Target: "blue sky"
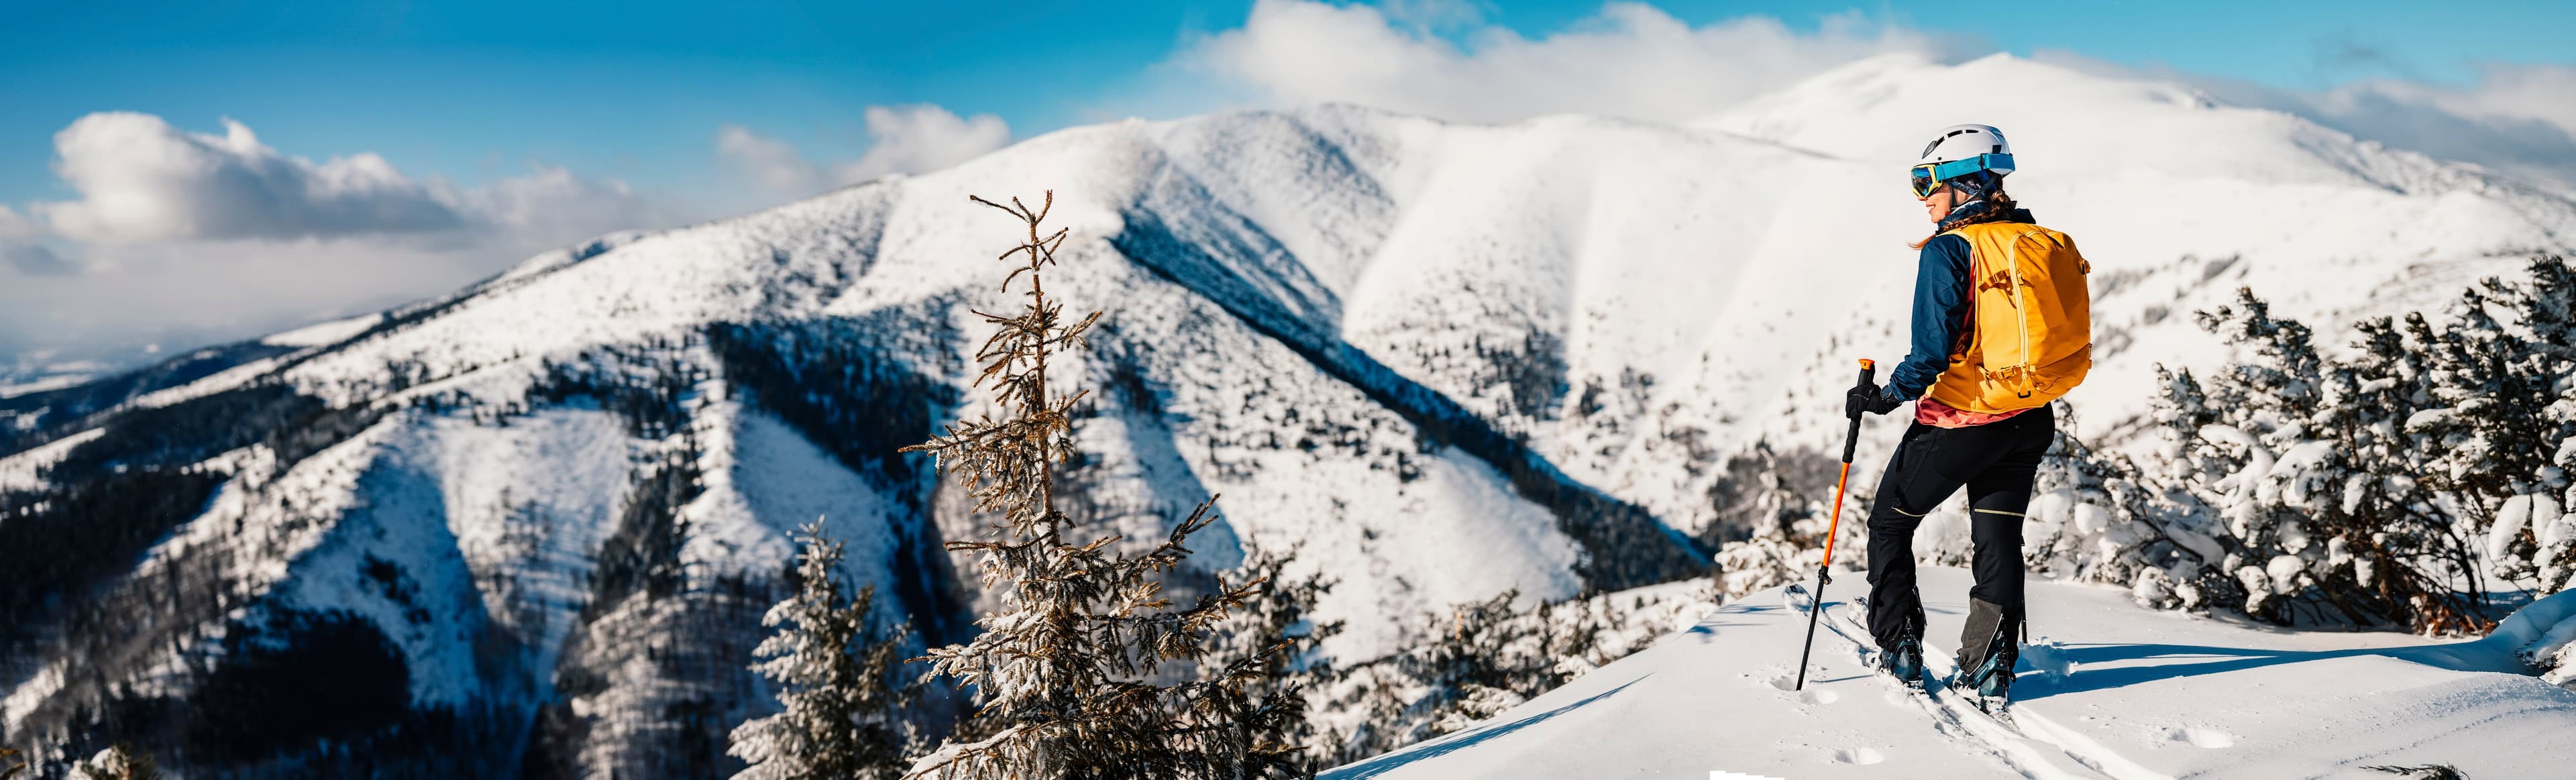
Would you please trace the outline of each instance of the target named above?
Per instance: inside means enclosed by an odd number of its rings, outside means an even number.
[[[2576,3],[2269,2],[1889,3],[1675,0],[1645,4],[1391,0],[1373,5],[1284,0],[979,3],[799,3],[210,2],[16,4],[0,12],[0,386],[45,364],[82,356],[130,364],[152,347],[230,340],[444,292],[534,252],[614,229],[660,227],[740,213],[886,173],[931,170],[1015,140],[1074,124],[1336,99],[1471,122],[1571,111],[1683,122],[1858,57],[1901,49],[1954,60],[2005,50],[2186,80],[2238,103],[2289,110],[2372,140],[2576,185]],[[315,182],[348,182],[358,190],[308,199]],[[1351,62],[1403,62],[1417,71],[1381,74]]]
[[[725,122],[760,128],[823,154],[856,155],[868,145],[859,114],[869,104],[935,103],[961,114],[994,113],[1021,135],[1112,117],[1127,92],[1187,39],[1243,25],[1250,3],[1153,0],[1109,3],[570,3],[223,2],[23,5],[0,30],[0,78],[12,86],[0,123],[0,203],[67,196],[67,187],[50,172],[52,135],[86,112],[116,109],[158,114],[184,129],[215,130],[218,116],[242,120],[279,150],[316,159],[374,150],[413,175],[441,175],[466,183],[516,173],[531,159],[657,188],[709,187],[719,171],[708,145]],[[1693,25],[1758,13],[1810,31],[1826,13],[1849,11],[2018,53],[2057,49],[2129,65],[2158,66],[2291,88],[2316,88],[2375,75],[2464,83],[2480,62],[2576,63],[2576,3],[2433,3],[2127,2],[2008,5],[1908,2],[1867,5],[1689,0],[1653,4]],[[1484,19],[1533,38],[1580,24],[1602,8],[1595,2],[1516,2],[1482,5]]]

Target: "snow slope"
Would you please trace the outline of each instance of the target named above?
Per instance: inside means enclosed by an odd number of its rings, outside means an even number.
[[[1713,771],[1793,778],[1964,777],[2107,778],[2248,777],[2389,777],[2364,767],[2448,765],[2471,777],[2559,777],[2576,757],[2576,693],[2528,676],[2510,648],[2485,640],[2441,642],[2404,634],[2290,632],[2238,622],[2138,610],[2121,590],[2052,582],[2028,584],[2034,645],[2023,655],[2008,723],[1984,716],[1945,692],[1937,700],[1907,692],[1869,668],[1850,598],[1866,589],[1854,571],[1827,591],[1827,615],[1803,691],[1789,690],[1806,619],[1776,588],[1716,610],[1692,627],[1475,727],[1328,772],[1336,780],[1422,778],[1697,777]],[[1968,574],[1953,567],[1922,569],[1934,656],[1950,650],[1964,617]],[[2562,595],[2545,610],[2564,621],[2576,598]]]

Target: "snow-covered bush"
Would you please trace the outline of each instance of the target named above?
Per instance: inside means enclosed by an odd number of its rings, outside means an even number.
[[[1468,724],[1500,712],[1563,681],[1555,672],[1555,652],[1539,634],[1540,623],[1513,605],[1520,595],[1515,589],[1483,601],[1456,605],[1447,615],[1425,614],[1419,626],[1427,636],[1402,653],[1351,666],[1350,677],[1356,682],[1338,703],[1344,712],[1367,712],[1342,738],[1342,758],[1355,760],[1463,728]]]
[[[2441,324],[2418,313],[2357,323],[2353,349],[2341,357],[2320,353],[2303,324],[2276,316],[2248,289],[2231,305],[2200,313],[2200,323],[2238,349],[2238,359],[2205,377],[2159,367],[2159,392],[2147,421],[2154,438],[2138,460],[2094,451],[2062,430],[2034,493],[2028,554],[2032,568],[2131,587],[2141,603],[2177,608],[2229,607],[2272,620],[2402,626],[2430,634],[2476,633],[2493,626],[2488,591],[2525,586],[2542,595],[2565,589],[2576,576],[2576,521],[2564,507],[2576,498],[2565,470],[2576,465],[2576,302],[2576,276],[2559,257],[2534,259],[2526,282],[2487,281],[2471,290]]]
[[[2417,478],[2436,453],[2406,422],[2418,409],[2428,375],[2412,368],[2423,356],[2399,341],[2385,320],[2360,323],[2359,355],[2347,360],[2328,360],[2312,345],[2310,329],[2295,321],[2271,316],[2268,306],[2246,289],[2235,304],[2200,313],[2201,324],[2239,349],[2239,358],[2202,382],[2188,371],[2163,372],[2153,417],[2162,445],[2138,479],[2160,482],[2163,500],[2140,508],[2144,524],[2207,531],[2220,545],[2215,561],[2202,552],[2188,568],[2169,570],[2166,578],[2189,584],[2210,602],[2269,619],[2403,625],[2429,634],[2484,630],[2483,599],[2455,500]],[[2152,593],[2153,576],[2132,585]]]
[[[1689,624],[1716,606],[1719,596],[1702,581],[1646,587],[1549,603],[1524,604],[1517,590],[1423,614],[1406,630],[1407,648],[1385,657],[1343,665],[1318,687],[1319,718],[1325,720],[1335,742],[1332,763],[1348,763],[1467,728],[1651,644],[1655,639]]]
[[[70,768],[68,777],[74,780],[158,780],[162,775],[149,755],[136,754],[121,744],[101,751],[87,761],[78,762]]]
[[[1726,599],[1733,600],[1754,592],[1810,577],[1821,562],[1824,552],[1821,545],[1822,528],[1799,534],[1800,529],[1775,527],[1763,529],[1746,541],[1728,543],[1715,557],[1717,584]]]
[[[1729,600],[1770,587],[1811,577],[1822,559],[1830,518],[1825,496],[1830,496],[1836,462],[1807,450],[1779,453],[1765,440],[1759,440],[1744,452],[1728,459],[1714,496],[1721,504],[1715,530],[1750,529],[1746,538],[1721,542],[1715,559],[1718,590]],[[1863,524],[1856,514],[1845,528],[1837,552],[1852,561],[1861,560],[1856,542]]]
[[[2462,498],[2426,476],[2450,446],[2418,425],[2431,400],[2448,394],[2440,375],[2422,370],[2427,350],[2398,334],[2385,319],[2358,323],[2357,355],[2340,361],[2319,356],[2306,326],[2271,316],[2264,302],[2242,290],[2237,305],[2202,313],[2202,324],[2239,347],[2248,357],[2219,373],[2195,418],[2204,418],[2192,456],[2202,468],[2187,487],[2217,511],[2239,547],[2220,565],[2244,587],[2246,612],[2282,620],[2300,617],[2403,625],[2424,633],[2483,632],[2492,622],[2483,610],[2484,590],[2468,540],[2475,517],[2463,512]]]
[[[2405,323],[2406,346],[2421,354],[2413,367],[2424,374],[2422,408],[2404,421],[2406,430],[2426,439],[2432,451],[2422,478],[2430,488],[2462,496],[2461,511],[2474,522],[2473,539],[2487,566],[2483,574],[2545,594],[2564,590],[2576,574],[2576,530],[2564,515],[2562,497],[2576,496],[2565,471],[2576,464],[2576,449],[2567,444],[2576,434],[2576,329],[2576,276],[2561,258],[2546,257],[2529,264],[2529,282],[2512,283],[2491,279],[2465,292],[2454,321],[2437,328],[2411,314]]]
[[[2071,406],[2061,401],[2055,407],[2057,426],[2054,441],[2038,472],[2024,530],[2024,553],[2027,569],[2053,576],[2128,586],[2139,604],[2157,608],[2198,608],[2209,602],[2214,565],[2226,552],[2213,531],[2204,525],[2207,513],[2181,510],[2191,505],[2188,495],[2161,495],[2147,486],[2138,466],[2125,456],[2095,450],[2074,435],[2075,419]]]
[[[1197,670],[1202,683],[1221,683],[1225,674],[1243,675],[1239,687],[1243,708],[1303,713],[1300,717],[1266,719],[1250,725],[1264,730],[1249,736],[1253,742],[1300,747],[1311,770],[1336,764],[1333,747],[1316,729],[1310,693],[1340,677],[1332,659],[1320,650],[1322,641],[1339,633],[1345,625],[1342,621],[1317,622],[1313,615],[1316,603],[1334,584],[1319,571],[1293,576],[1289,572],[1296,555],[1254,548],[1235,572],[1255,590],[1242,609],[1224,619],[1214,631],[1216,648]]]

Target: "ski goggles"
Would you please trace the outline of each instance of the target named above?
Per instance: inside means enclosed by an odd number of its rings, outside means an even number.
[[[1939,190],[1942,181],[1979,170],[1993,170],[1999,173],[2009,173],[2015,168],[2012,156],[2008,154],[1985,154],[1965,159],[1940,163],[1928,163],[1915,166],[1910,170],[1910,184],[1917,197],[1926,197]]]

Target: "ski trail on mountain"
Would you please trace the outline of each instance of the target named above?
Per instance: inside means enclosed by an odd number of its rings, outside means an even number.
[[[2018,715],[2009,721],[1975,709],[1949,694],[1947,682],[1957,668],[1948,652],[1925,642],[1927,682],[1919,694],[1892,678],[1881,678],[1890,690],[1915,701],[1932,720],[1935,730],[1992,755],[2022,776],[2039,780],[2106,777],[2129,780],[2162,776],[2134,771],[2134,763],[2098,750],[2080,751],[2058,741],[2029,733],[2016,726]],[[1824,620],[1819,621],[1867,673],[1877,676],[1875,641],[1852,613],[1859,605],[1847,602],[1827,602]],[[1814,601],[1803,585],[1790,585],[1782,593],[1784,603],[1802,617],[1812,610]]]

